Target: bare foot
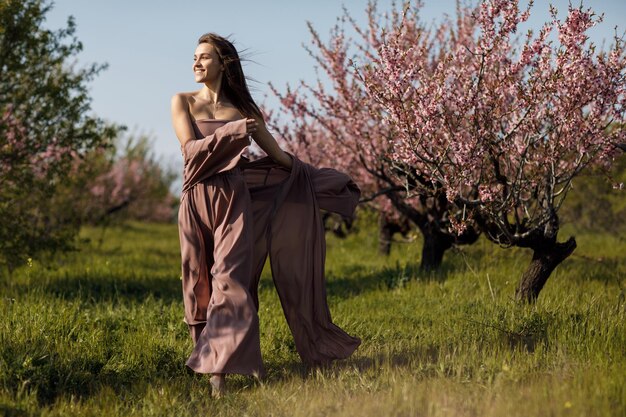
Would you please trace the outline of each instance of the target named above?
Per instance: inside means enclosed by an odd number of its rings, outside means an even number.
[[[226,389],[225,374],[215,374],[210,377],[210,382],[212,390],[212,396],[215,398],[219,398],[223,397],[226,393]]]

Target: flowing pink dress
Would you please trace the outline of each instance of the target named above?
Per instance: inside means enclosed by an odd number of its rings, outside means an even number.
[[[232,373],[259,375],[264,373],[260,347],[257,286],[265,261],[269,255],[273,279],[299,354],[304,362],[310,365],[317,365],[348,357],[360,345],[360,340],[347,334],[332,322],[326,299],[324,271],[325,246],[324,231],[319,209],[336,212],[347,217],[352,216],[360,194],[358,188],[347,176],[332,169],[317,169],[294,158],[292,170],[288,171],[267,158],[248,163],[241,155],[250,142],[246,130],[245,119],[234,121],[207,119],[193,122],[197,140],[188,141],[183,148],[184,165],[183,188],[178,219],[182,266],[182,281],[185,316],[195,346],[186,364],[198,373]]]

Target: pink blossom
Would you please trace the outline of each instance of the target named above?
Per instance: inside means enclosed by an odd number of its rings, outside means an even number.
[[[520,23],[528,19],[531,8],[521,12],[516,1],[502,0],[485,0],[474,10],[460,9],[456,22],[446,21],[433,32],[423,28],[417,31],[401,22],[390,30],[378,50],[378,59],[358,70],[370,105],[384,113],[385,127],[394,133],[394,145],[386,154],[396,165],[418,168],[420,173],[445,187],[445,194],[450,202],[463,205],[503,228],[502,241],[512,245],[534,228],[540,229],[554,215],[570,186],[572,178],[591,164],[609,164],[614,155],[614,144],[624,136],[626,59],[623,42],[618,40],[608,53],[600,52],[587,43],[586,31],[600,21],[592,11],[571,7],[564,22],[558,19],[554,10],[552,21],[545,23],[536,37],[529,33],[519,45],[514,35]],[[548,42],[548,34],[557,29],[559,44]],[[467,219],[451,218],[455,230]],[[499,218],[511,219],[513,226],[503,225]],[[436,48],[420,47],[436,44]],[[406,34],[419,34],[413,38]]]

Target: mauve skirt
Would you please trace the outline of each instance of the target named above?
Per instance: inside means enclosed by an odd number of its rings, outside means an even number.
[[[259,322],[256,307],[248,289],[252,278],[253,245],[254,241],[252,225],[250,196],[244,177],[238,167],[228,171],[217,174],[197,184],[185,192],[181,200],[178,219],[182,261],[182,281],[185,309],[185,317],[195,346],[186,364],[197,373],[234,373],[260,376],[264,373],[260,348]]]

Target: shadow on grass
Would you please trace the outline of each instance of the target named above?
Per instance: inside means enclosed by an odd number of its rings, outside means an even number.
[[[328,271],[326,275],[326,292],[328,297],[345,300],[375,291],[385,291],[403,287],[411,281],[428,282],[444,282],[448,275],[464,267],[463,265],[445,264],[437,271],[422,271],[418,264],[408,264],[403,266],[398,263],[394,266],[374,269],[370,266],[352,264],[343,266],[337,271]],[[263,274],[259,283],[259,294],[268,291],[276,291],[270,274],[267,270]]]
[[[8,366],[7,371],[0,379],[8,378],[9,384],[4,381],[5,390],[10,391],[15,398],[26,392],[35,393],[39,407],[53,404],[59,398],[83,399],[96,395],[101,389],[108,388],[120,395],[126,395],[138,383],[152,384],[158,381],[169,381],[173,379],[187,380],[194,375],[186,367],[179,351],[171,347],[161,346],[148,356],[138,354],[137,360],[121,361],[113,352],[103,357],[93,357],[87,352],[70,357],[50,350],[48,345],[42,341],[26,340],[28,341],[10,341],[2,347],[2,356]]]
[[[10,385],[13,398],[18,398],[25,390],[35,393],[39,407],[49,406],[62,399],[68,399],[82,401],[99,395],[103,391],[113,391],[121,403],[131,404],[142,399],[148,390],[161,386],[178,397],[191,401],[195,398],[210,398],[210,389],[207,376],[194,373],[185,366],[178,350],[165,349],[152,356],[153,361],[148,368],[139,363],[114,366],[104,361],[91,358],[79,357],[67,361],[57,357],[42,357],[31,362],[28,370],[19,371],[17,375],[10,375],[15,383]],[[422,378],[458,376],[458,364],[441,362],[441,358],[447,351],[445,346],[428,345],[406,350],[400,350],[367,356],[355,356],[324,367],[310,368],[293,358],[286,358],[266,362],[267,376],[260,382],[252,377],[234,375],[228,377],[228,391],[234,395],[249,393],[262,384],[272,387],[300,379],[304,383],[321,379],[345,379],[345,375],[353,373],[366,376],[384,369],[392,372],[396,369],[403,370]],[[6,404],[0,410],[9,415],[19,415],[19,408],[13,408]],[[461,371],[469,378],[478,370],[469,366]],[[23,351],[26,347],[15,345],[16,350]],[[18,354],[15,359],[23,360]]]
[[[359,265],[352,265],[342,268],[338,273],[334,272],[328,272],[326,286],[328,295],[332,297],[336,297],[340,299],[346,299],[358,296],[365,293],[380,290],[390,290],[403,287],[411,281],[428,282],[444,282],[448,276],[458,270],[459,266],[447,263],[442,265],[438,271],[423,271],[417,263],[410,263],[403,266],[398,263],[392,267],[384,267],[373,271],[369,268]]]
[[[80,277],[69,275],[53,279],[37,285],[44,294],[67,300],[77,300],[94,303],[115,301],[122,302],[142,302],[149,298],[159,299],[167,303],[181,301],[181,281],[175,277],[169,276],[137,276],[133,274],[121,276],[117,275],[92,274]],[[33,289],[28,285],[18,285],[17,292],[24,294],[29,292]]]
[[[360,373],[364,373],[371,370],[378,370],[385,366],[395,368],[404,368],[411,369],[415,368],[416,363],[429,364],[433,365],[437,363],[439,359],[439,348],[435,346],[428,346],[423,348],[412,350],[398,351],[390,353],[381,353],[370,357],[360,356],[357,355],[344,360],[337,361],[325,366],[308,366],[299,361],[288,360],[270,364],[268,373],[263,382],[267,384],[275,384],[290,380],[295,376],[303,380],[314,378],[319,374],[332,378],[347,370],[352,370]]]
[[[60,398],[71,398],[75,400],[83,400],[96,395],[102,390],[110,389],[126,402],[140,399],[146,389],[162,384],[167,385],[183,395],[189,395],[191,391],[201,391],[209,398],[210,390],[207,377],[193,372],[185,366],[181,352],[174,348],[160,348],[150,356],[149,362],[141,361],[130,363],[115,360],[111,356],[112,364],[108,360],[85,357],[74,357],[68,360],[52,355],[31,355],[31,360],[23,353],[28,351],[29,346],[13,343],[5,348],[5,359],[13,358],[8,363],[13,375],[4,375],[14,381],[13,396],[19,391],[34,390],[40,407],[54,404]],[[328,366],[314,367],[307,366],[294,357],[266,361],[267,374],[261,384],[272,386],[299,378],[304,382],[320,378],[341,378],[346,371],[362,374],[377,372],[382,369],[404,369],[423,377],[458,376],[458,365],[440,362],[450,347],[434,345],[425,345],[412,349],[383,352],[370,356],[356,355],[348,359],[334,362]],[[228,377],[228,391],[235,394],[248,392],[258,386],[261,382],[252,377],[232,375]],[[521,340],[502,339],[502,345],[516,350],[522,345],[532,353],[536,342],[528,332],[529,339]],[[467,366],[463,371],[468,377],[477,370]],[[547,337],[543,332],[538,339],[542,340]]]

